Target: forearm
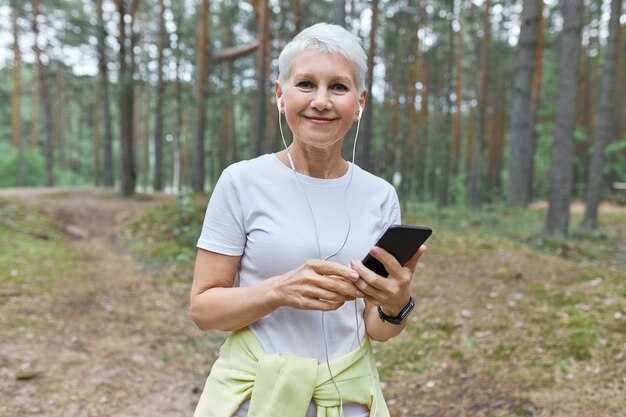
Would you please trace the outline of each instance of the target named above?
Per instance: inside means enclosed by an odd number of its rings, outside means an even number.
[[[191,296],[190,311],[193,320],[198,327],[203,330],[215,330],[234,331],[246,327],[275,310],[280,306],[272,278],[255,285],[244,287],[215,287]]]
[[[402,323],[397,325],[382,321],[378,314],[377,307],[372,304],[367,303],[366,309],[364,313],[364,319],[368,336],[375,341],[384,342],[396,336],[402,332],[406,326],[408,321],[408,317]]]

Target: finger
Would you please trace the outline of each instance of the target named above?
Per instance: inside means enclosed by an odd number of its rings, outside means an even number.
[[[345,302],[336,302],[320,299],[310,299],[305,302],[300,309],[307,310],[331,311],[336,310],[342,306],[343,306]]]
[[[412,256],[403,266],[409,268],[413,273],[419,260],[427,248],[425,245],[421,245],[418,249]]]
[[[399,275],[402,271],[402,266],[397,260],[394,256],[384,249],[376,246],[375,246],[370,249],[369,253],[375,258],[381,262],[385,268],[389,275]]]
[[[340,292],[334,291],[329,290],[321,287],[310,287],[303,291],[302,295],[310,299],[316,299],[325,300],[331,302],[343,302],[357,298],[356,294],[357,290],[355,286],[350,294],[344,294]]]
[[[326,290],[336,294],[340,294],[345,297],[352,299],[359,297],[363,295],[355,285],[355,281],[351,280],[349,281],[342,277],[338,276],[326,276],[320,275],[314,283],[314,285],[318,286]]]
[[[350,264],[353,269],[359,273],[361,279],[355,281],[355,285],[362,291],[367,294],[372,295],[381,290],[384,291],[389,284],[385,278],[368,269],[360,260],[354,259]]]
[[[318,260],[309,260],[306,265],[312,269],[319,274],[328,276],[335,275],[343,277],[352,280],[358,279],[359,277],[358,273],[353,269],[341,264],[333,262]]]

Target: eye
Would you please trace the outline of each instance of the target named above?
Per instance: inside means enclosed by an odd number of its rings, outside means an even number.
[[[296,87],[303,89],[311,89],[313,86],[311,82],[303,80],[304,81],[298,81],[300,82],[296,83]]]
[[[340,92],[346,92],[348,91],[348,87],[343,84],[339,83],[337,83],[331,88],[335,91]]]

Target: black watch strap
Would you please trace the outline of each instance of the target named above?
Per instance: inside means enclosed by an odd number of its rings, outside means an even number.
[[[396,317],[390,317],[385,314],[379,306],[378,309],[378,313],[381,321],[386,322],[397,325],[401,324],[404,320],[411,312],[414,308],[415,304],[413,297],[411,296],[407,304]]]

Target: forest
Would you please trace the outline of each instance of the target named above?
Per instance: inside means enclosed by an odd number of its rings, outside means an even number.
[[[403,200],[434,201],[439,206],[467,206],[479,210],[483,204],[501,203],[511,207],[526,207],[537,199],[550,201],[545,232],[557,236],[568,236],[570,200],[583,198],[588,205],[582,227],[592,230],[597,227],[597,205],[606,196],[623,199],[626,165],[624,65],[624,12],[621,0],[525,1],[451,1],[393,0],[308,2],[304,1],[84,0],[5,0],[0,8],[2,35],[0,81],[0,187],[89,185],[117,187],[126,197],[136,192],[208,192],[224,167],[233,162],[280,149],[273,84],[277,74],[277,57],[285,43],[304,27],[319,21],[337,22],[360,36],[369,59],[368,98],[355,162],[395,184]],[[352,131],[344,143],[351,148]]]
[[[278,55],[287,42],[302,29],[320,21],[333,22],[358,35],[368,57],[367,100],[361,123],[355,163],[394,184],[401,199],[403,223],[432,226],[434,233],[410,283],[415,307],[402,334],[384,343],[372,342],[387,404],[392,416],[551,417],[623,417],[626,371],[626,92],[624,87],[626,14],[623,0],[318,0],[0,0],[0,416],[92,417],[191,416],[227,332],[198,330],[189,316],[189,296],[198,242],[208,198],[222,170],[232,163],[282,149],[274,89]],[[345,138],[344,158],[350,159],[356,125]]]

